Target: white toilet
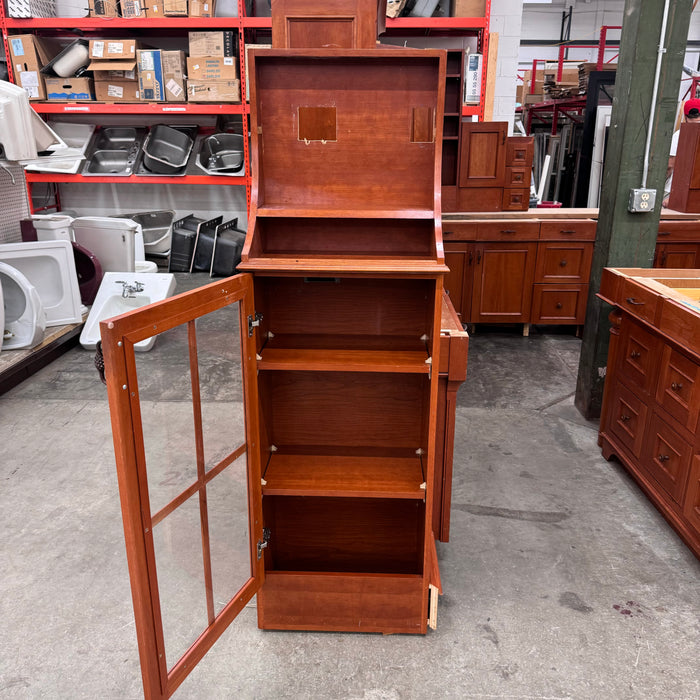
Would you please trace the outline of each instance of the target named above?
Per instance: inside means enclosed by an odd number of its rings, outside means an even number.
[[[73,220],[72,227],[75,242],[93,253],[99,261],[104,272],[135,272],[135,261],[145,261],[143,237],[141,225],[130,220],[107,217],[78,217]]]
[[[174,293],[176,284],[174,275],[170,273],[146,273],[106,272],[80,336],[80,344],[87,349],[94,349],[100,338],[100,322],[154,302],[162,301]],[[148,351],[154,346],[156,335],[135,344],[134,349],[138,351]]]
[[[1,327],[3,331],[2,350],[21,349],[28,349],[34,347],[43,340],[46,323],[46,317],[41,299],[36,289],[20,271],[6,263],[0,262],[0,285],[2,289],[3,312],[4,318]]]

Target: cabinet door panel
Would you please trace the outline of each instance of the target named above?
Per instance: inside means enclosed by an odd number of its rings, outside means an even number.
[[[537,243],[486,243],[477,245],[473,271],[473,284],[471,322],[487,322],[524,323],[529,322]]]
[[[618,370],[622,378],[632,387],[637,387],[645,393],[653,392],[656,374],[661,354],[661,343],[659,338],[649,333],[645,329],[625,318],[620,343],[620,349],[618,361]]]
[[[503,122],[471,122],[463,121],[461,125],[460,144],[459,187],[503,187],[505,174],[505,146],[507,134],[507,124]]]
[[[644,439],[647,411],[647,407],[639,398],[620,383],[617,383],[614,388],[607,420],[608,424],[607,429],[625,447],[635,456],[640,457]]]
[[[691,446],[656,413],[653,414],[647,437],[647,441],[644,451],[645,457],[641,460],[641,465],[646,471],[676,503],[680,504],[689,469],[691,453]]]
[[[683,512],[689,523],[693,527],[700,537],[700,454],[693,457],[684,504]]]
[[[694,432],[700,406],[700,367],[694,362],[666,345],[664,349],[656,396],[657,402],[673,417],[690,430]]]
[[[536,282],[580,283],[584,284],[588,283],[593,252],[593,243],[564,243],[550,242],[539,245],[537,257]]]
[[[679,269],[696,269],[700,263],[700,245],[693,243],[665,243],[657,245],[654,267],[660,268]]]

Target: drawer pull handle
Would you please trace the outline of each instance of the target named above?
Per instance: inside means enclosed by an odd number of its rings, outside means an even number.
[[[641,353],[639,351],[633,350],[630,354],[630,358],[634,359],[638,359],[641,357]]]
[[[657,458],[659,462],[663,462],[662,463],[669,460],[671,458],[667,455],[659,454]]]
[[[576,230],[560,230],[560,233],[565,234],[575,234],[576,232]]]
[[[556,307],[557,309],[561,309],[562,308],[562,304],[561,302],[557,302]]]
[[[507,230],[501,230],[500,233],[505,234],[514,234],[518,231],[509,229]]]
[[[684,385],[680,382],[676,383],[677,382],[673,382],[671,385],[671,389],[676,392],[681,391]]]
[[[568,263],[567,260],[561,260],[559,264],[560,264],[561,267],[566,267]]]
[[[623,414],[619,417],[622,422],[626,422],[632,419],[631,418],[629,415]]]
[[[626,302],[632,305],[644,305],[645,302],[639,301],[638,301],[633,297],[628,297],[627,299],[626,297]]]
[[[658,234],[660,236],[665,236],[670,235],[671,232],[669,231],[659,231]]]

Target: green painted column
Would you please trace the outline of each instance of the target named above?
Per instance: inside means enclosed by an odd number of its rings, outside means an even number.
[[[630,189],[641,187],[645,149],[665,0],[626,0],[607,149],[605,160],[597,233],[590,281],[589,294],[575,399],[578,410],[589,420],[600,417],[609,337],[608,306],[596,297],[604,267],[652,267],[671,140],[675,120],[682,68],[693,0],[669,0],[665,46],[655,106],[647,187],[657,190],[655,210],[649,213],[631,213],[627,211]]]

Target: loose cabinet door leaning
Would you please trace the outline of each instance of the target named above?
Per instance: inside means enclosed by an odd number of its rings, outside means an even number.
[[[102,338],[123,521],[145,698],[168,698],[262,585],[264,573],[260,551],[267,545],[262,526],[260,465],[257,450],[257,396],[253,326],[252,276],[243,273],[101,323]],[[135,344],[157,334],[156,346],[148,353],[135,353]]]
[[[507,133],[507,122],[476,122],[462,121],[460,132],[459,187],[503,187],[505,179],[505,157]]]

